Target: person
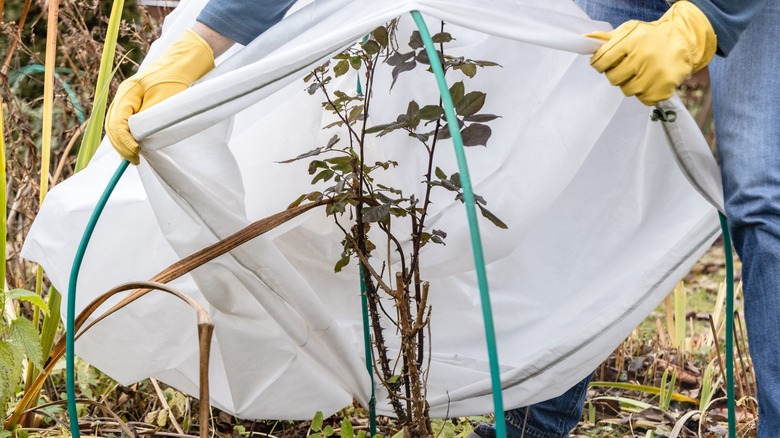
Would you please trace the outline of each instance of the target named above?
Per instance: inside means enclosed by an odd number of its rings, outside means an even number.
[[[598,32],[588,35],[606,42],[591,58],[592,65],[628,96],[635,96],[648,106],[669,98],[684,78],[707,65],[716,52],[723,56],[714,59],[710,69],[718,145],[721,163],[726,213],[735,248],[743,263],[743,286],[749,343],[756,375],[759,415],[758,438],[776,437],[780,432],[780,344],[775,337],[780,330],[780,279],[775,273],[780,263],[780,124],[780,82],[775,73],[780,63],[780,1],[679,1],[670,6],[665,0],[574,0],[591,18],[611,23],[617,29],[608,33]],[[560,396],[531,406],[505,412],[509,438],[566,438],[581,418],[589,376]],[[481,424],[474,431],[481,438],[493,438],[496,432],[491,425]]]
[[[105,129],[111,143],[120,156],[135,165],[139,164],[139,145],[130,132],[128,120],[132,115],[149,108],[189,87],[193,83],[214,68],[214,60],[237,42],[245,45],[280,21],[297,0],[271,0],[263,1],[242,0],[238,1],[209,1],[200,13],[195,24],[157,59],[138,73],[121,83],[106,115]]]
[[[685,77],[707,65],[717,53],[730,58],[716,61],[712,74],[718,140],[722,163],[726,211],[737,251],[743,262],[743,284],[748,335],[758,384],[759,438],[768,438],[780,430],[780,366],[773,359],[780,357],[780,344],[773,338],[780,330],[780,279],[773,274],[780,257],[780,174],[780,81],[774,74],[780,63],[778,45],[780,41],[780,3],[763,0],[704,0],[678,1],[669,6],[665,0],[576,0],[593,19],[611,22],[616,28],[613,32],[596,32],[588,36],[605,42],[591,59],[592,65],[628,96],[635,96],[648,106],[669,98]],[[198,23],[156,61],[121,85],[107,115],[106,129],[113,145],[123,158],[138,164],[138,146],[129,131],[127,118],[181,91],[214,67],[214,59],[236,42],[245,44],[282,18],[294,1],[286,0],[256,2],[242,0],[231,2],[210,1],[198,18]],[[580,419],[590,375],[558,397],[527,407],[506,411],[509,438],[565,438]],[[481,438],[493,438],[495,430],[485,423],[473,431]],[[741,44],[736,43],[744,31],[745,35]],[[241,13],[251,8],[252,14]]]

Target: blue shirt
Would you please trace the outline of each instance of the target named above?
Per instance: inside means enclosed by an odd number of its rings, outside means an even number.
[[[297,0],[210,0],[196,19],[219,33],[241,44],[245,45],[283,19],[286,13]]]
[[[221,34],[245,46],[256,37],[281,20],[296,0],[210,0],[196,19]],[[698,6],[708,18],[714,29],[718,38],[718,53],[725,56],[731,51],[741,34],[766,0],[690,0]]]
[[[718,40],[718,54],[725,56],[732,50],[741,34],[747,27],[754,16],[760,11],[766,0],[689,0],[699,7],[708,18],[716,33]]]

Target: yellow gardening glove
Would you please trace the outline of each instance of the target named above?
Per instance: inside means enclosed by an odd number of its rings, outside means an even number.
[[[676,88],[689,75],[706,66],[714,56],[717,46],[716,35],[708,19],[694,4],[687,1],[678,1],[658,20],[654,22],[629,21],[610,32],[596,32],[585,35],[605,42],[591,58],[591,64],[598,72],[605,73],[611,84],[619,86],[626,96],[635,96],[646,105],[653,105],[672,96]]]
[[[128,120],[132,115],[150,107],[184,90],[214,67],[214,56],[211,48],[202,38],[189,29],[184,35],[156,60],[137,74],[124,81],[119,87],[114,99],[107,112],[105,127],[112,145],[123,158],[137,165],[139,161],[139,146],[129,129]]]

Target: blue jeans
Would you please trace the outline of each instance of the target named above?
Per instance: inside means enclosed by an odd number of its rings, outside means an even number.
[[[780,291],[780,134],[780,27],[780,1],[768,1],[744,33],[728,57],[714,61],[710,69],[713,87],[713,105],[724,187],[725,206],[736,250],[743,263],[743,289],[745,297],[745,314],[750,350],[756,375],[759,413],[758,438],[780,437]]]
[[[505,411],[507,438],[565,438],[569,436],[569,432],[577,425],[581,418],[587,389],[592,376],[591,374],[561,395],[549,400],[526,407]],[[496,432],[494,426],[486,424],[479,424],[473,432],[481,438],[496,438]]]
[[[724,187],[725,206],[736,250],[743,262],[743,288],[745,296],[745,315],[751,354],[758,384],[759,424],[758,438],[767,438],[780,436],[780,301],[780,210],[780,52],[780,1],[768,1],[745,32],[727,58],[716,58],[710,66],[714,111]],[[657,19],[667,7],[664,0],[639,2],[627,0],[577,0],[578,4],[594,19],[607,21],[616,26],[629,19],[649,21]]]

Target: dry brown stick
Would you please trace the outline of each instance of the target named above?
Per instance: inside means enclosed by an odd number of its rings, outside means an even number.
[[[164,408],[171,423],[179,434],[185,434],[175,417],[156,379],[150,378],[152,384],[158,397]]]
[[[743,376],[745,380],[745,385],[747,389],[747,395],[755,398],[756,394],[755,388],[751,384],[750,374],[751,374],[750,360],[747,343],[744,336],[744,332],[742,324],[742,318],[740,314],[735,311],[734,316],[738,326],[735,332],[735,344],[740,361]]]
[[[83,122],[79,127],[73,135],[67,145],[63,152],[51,181],[51,186],[56,185],[62,173],[69,154],[76,142],[80,136],[84,131],[86,127],[88,122]]]
[[[162,283],[167,283],[186,274],[210,261],[263,234],[313,208],[324,204],[327,202],[315,202],[290,209],[284,211],[255,222],[222,240],[176,262],[153,277],[148,281]],[[84,332],[104,319],[150,291],[146,289],[139,289],[130,294],[87,326],[84,330],[79,330],[94,310],[86,314],[82,312],[77,318],[76,323],[77,337]],[[101,301],[98,306],[104,303]]]
[[[19,41],[21,38],[21,32],[25,24],[32,0],[25,0],[25,3],[23,7],[17,27],[17,31],[9,45],[7,55],[2,67],[0,69],[0,75],[6,76],[9,68],[9,67]]]
[[[745,330],[742,326],[742,316],[735,312],[734,312],[737,316],[736,320],[739,327],[735,328],[744,348],[744,356],[747,360],[747,365],[742,364],[746,374],[745,378],[748,388],[749,396],[754,397],[756,396],[756,387],[755,385],[756,381],[755,376],[753,373],[752,361],[750,359],[750,348],[745,337]],[[750,375],[750,379],[748,379],[748,375]]]
[[[93,303],[98,301],[102,303],[113,296],[123,291],[144,289],[148,291],[159,290],[174,295],[189,305],[196,311],[199,340],[199,352],[200,362],[199,366],[200,384],[199,390],[200,406],[200,438],[208,438],[208,427],[204,427],[203,421],[210,416],[209,388],[208,373],[210,354],[210,346],[214,325],[210,314],[193,298],[167,285],[154,282],[131,282],[117,286],[91,303],[87,308],[91,308]],[[90,329],[91,325],[78,334],[80,335]],[[98,305],[93,308],[98,309]]]
[[[717,332],[714,321],[713,317],[710,313],[709,318],[710,325],[713,335],[713,341],[719,365],[719,370],[721,375],[722,381],[725,384],[727,381],[725,375],[725,364],[722,357],[718,344]]]

